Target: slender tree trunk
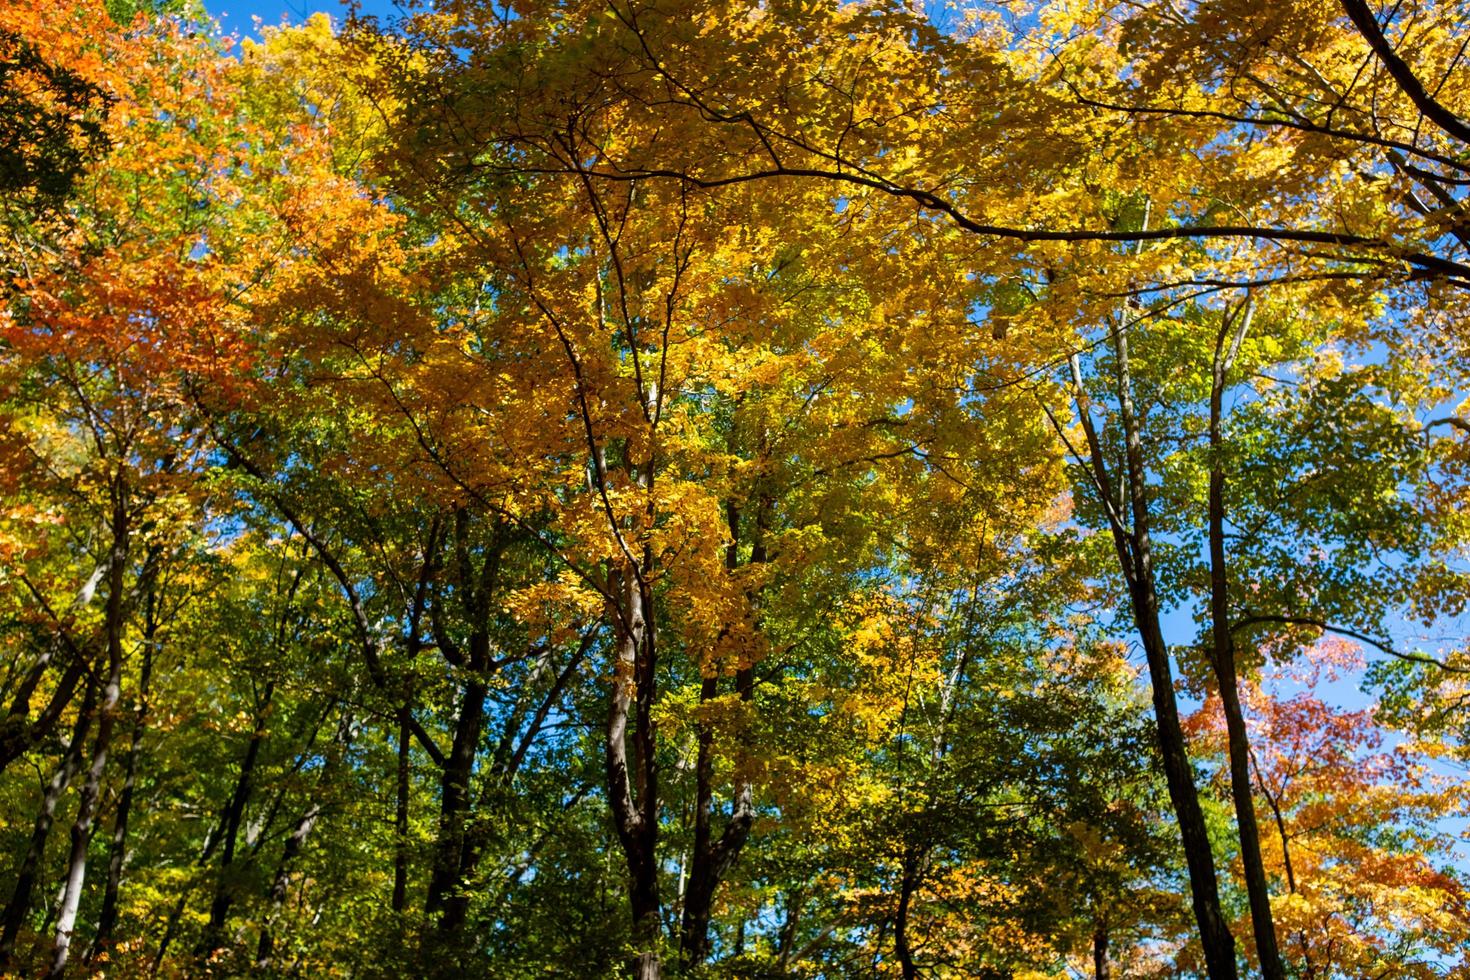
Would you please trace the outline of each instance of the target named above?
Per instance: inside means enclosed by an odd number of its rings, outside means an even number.
[[[1285,971],[1278,949],[1252,791],[1248,737],[1239,696],[1236,657],[1229,612],[1228,570],[1224,544],[1225,488],[1222,425],[1222,403],[1226,377],[1249,324],[1250,311],[1245,304],[1224,319],[1218,335],[1213,365],[1209,423],[1208,544],[1210,559],[1210,597],[1213,664],[1226,722],[1231,787],[1257,954],[1264,980],[1285,980]],[[1227,348],[1233,319],[1239,321]]]
[[[87,734],[93,719],[95,703],[95,686],[89,684],[80,707],[71,738],[52,778],[47,783],[33,826],[33,832],[21,864],[16,884],[4,914],[3,930],[0,934],[0,970],[5,970],[11,964],[18,935],[30,910],[31,899],[39,877],[47,841],[54,825],[56,808],[62,796],[80,767]]]
[[[393,911],[402,913],[406,908],[409,861],[409,821],[411,778],[411,725],[414,699],[411,687],[404,695],[398,718],[397,762],[395,776],[395,810],[394,881],[391,905]],[[423,624],[436,576],[440,569],[443,520],[442,515],[435,515],[430,522],[421,560],[418,580],[408,614],[407,656],[410,661],[416,660],[424,648]]]
[[[121,877],[126,858],[128,825],[136,782],[137,770],[141,744],[146,727],[151,677],[157,629],[157,609],[154,585],[150,582],[145,604],[144,618],[143,657],[139,679],[138,702],[125,767],[124,783],[117,803],[104,897],[99,915],[97,932],[89,955],[89,959],[106,949],[112,942],[117,920]]]
[[[701,731],[696,768],[695,839],[688,883],[684,896],[681,927],[681,958],[687,967],[697,966],[708,957],[710,950],[709,924],[715,892],[737,859],[750,833],[754,819],[753,792],[750,784],[742,779],[737,785],[732,812],[720,837],[713,840],[711,820],[713,766],[711,739],[708,732]],[[744,669],[737,677],[737,688],[746,701],[752,685],[752,672]],[[716,678],[707,678],[702,687],[702,701],[714,697]]]
[[[434,862],[426,906],[428,911],[440,913],[437,927],[441,934],[455,934],[466,920],[468,899],[462,877],[466,855],[466,834],[469,815],[470,785],[481,732],[488,688],[477,672],[465,683],[452,748],[441,778],[441,810]],[[478,632],[471,640],[471,664],[483,664],[487,659],[488,635]]]
[[[777,947],[778,965],[783,971],[788,967],[796,951],[796,937],[804,902],[804,896],[798,889],[787,893],[785,914],[777,938]]]
[[[747,779],[737,779],[730,817],[718,839],[713,836],[712,817],[714,765],[713,752],[713,733],[706,723],[697,725],[696,794],[694,813],[694,840],[688,885],[684,891],[680,940],[680,957],[686,969],[703,963],[710,953],[709,927],[715,891],[737,859],[749,836],[754,820],[753,788]],[[732,501],[727,504],[726,515],[731,539],[726,552],[726,569],[732,572],[739,566],[739,512]],[[754,671],[747,667],[737,671],[735,683],[739,699],[747,705],[753,696]],[[756,564],[765,562],[763,536],[765,508],[763,504],[759,509],[750,562]],[[701,703],[712,700],[718,693],[718,674],[702,679]]]
[[[186,887],[179,896],[165,924],[165,928],[155,951],[149,976],[157,976],[160,972],[168,951],[177,935],[179,923],[190,895]],[[207,835],[196,866],[202,869],[208,865],[225,836],[225,829],[229,820],[230,804],[220,812],[219,821]],[[239,789],[239,780],[245,776],[243,771],[237,779],[236,790],[232,795],[232,802]],[[204,944],[195,950],[198,956]]]
[[[438,914],[436,929],[439,943],[447,943],[459,933],[468,915],[470,900],[467,890],[469,871],[476,857],[469,837],[471,810],[471,783],[482,736],[489,678],[496,668],[488,628],[503,553],[509,542],[502,525],[496,525],[477,573],[471,558],[471,515],[462,509],[455,513],[457,585],[466,621],[473,625],[466,651],[459,651],[447,635],[439,635],[441,649],[466,675],[450,753],[445,758],[441,776],[441,812],[426,905],[428,912]]]
[[[71,702],[78,684],[90,668],[92,660],[86,644],[78,643],[64,624],[56,622],[57,632],[53,642],[27,673],[18,686],[6,716],[0,723],[0,774],[13,761],[32,749],[50,734]],[[67,653],[66,666],[54,686],[45,706],[34,722],[29,721],[30,702],[38,685],[51,665],[58,649]],[[21,579],[39,605],[55,618],[43,596],[23,575]]]
[[[654,625],[651,618],[653,603],[651,587],[639,583],[634,591],[639,595],[638,618],[644,621],[639,631],[641,640],[636,672],[635,759],[639,774],[640,839],[632,892],[633,896],[634,941],[645,950],[638,960],[637,980],[658,980],[662,975],[662,963],[658,949],[662,939],[657,857],[659,803],[657,776],[656,742],[653,709],[656,691]]]
[[[155,951],[149,973],[149,977],[157,977],[160,972],[168,951],[177,935],[178,925],[189,896],[189,891],[186,887],[180,893],[165,923],[165,927]]]
[[[1191,889],[1191,901],[1200,934],[1208,975],[1214,980],[1233,980],[1237,975],[1234,941],[1221,911],[1215,863],[1179,718],[1168,648],[1162,632],[1149,525],[1149,500],[1139,420],[1133,406],[1126,331],[1113,329],[1119,414],[1124,429],[1127,506],[1113,495],[1102,449],[1084,398],[1079,367],[1072,361],[1079,402],[1078,407],[1093,460],[1094,478],[1108,514],[1120,566],[1128,586],[1132,613],[1149,669],[1157,738],[1171,803],[1182,840]],[[1125,512],[1132,527],[1123,525]]]
[[[1209,976],[1214,980],[1227,980],[1237,975],[1234,942],[1221,910],[1213,855],[1179,718],[1168,650],[1162,634],[1157,597],[1148,553],[1145,549],[1135,565],[1138,576],[1131,591],[1135,622],[1143,643],[1150,676],[1158,739],[1169,792],[1184,847],[1191,888],[1191,901],[1200,931]]]
[[[1252,753],[1251,760],[1256,771],[1256,778],[1261,792],[1271,810],[1283,853],[1283,865],[1290,894],[1297,894],[1297,885],[1290,853],[1290,842],[1279,800],[1266,784]],[[1302,955],[1302,964],[1305,977],[1310,978],[1316,977],[1316,968],[1312,960],[1306,932],[1302,930],[1297,930],[1295,936]]]
[[[394,881],[391,907],[396,912],[403,912],[406,906],[407,873],[408,869],[409,797],[411,769],[410,764],[410,734],[407,723],[408,710],[406,706],[400,716],[397,751],[395,811],[395,836]]]
[[[200,957],[206,957],[222,945],[235,895],[235,884],[232,874],[240,826],[252,795],[260,751],[267,737],[267,723],[274,696],[274,681],[268,681],[255,720],[255,728],[248,743],[234,790],[222,816],[221,854],[220,867],[210,911],[210,918],[196,952]]]
[[[918,973],[910,943],[908,926],[913,897],[921,882],[924,866],[927,862],[927,855],[918,852],[911,848],[906,848],[903,861],[898,904],[894,920],[894,947],[904,980],[916,980]]]
[[[711,863],[714,841],[712,837],[713,758],[712,747],[713,736],[707,723],[697,723],[696,788],[694,807],[694,830],[693,853],[687,884],[683,882],[680,946],[680,958],[686,968],[698,965],[708,956],[709,942],[708,931],[711,903],[716,882]],[[700,698],[702,705],[717,696],[718,675],[711,675],[702,679]]]
[[[90,767],[79,797],[78,813],[71,830],[71,843],[66,880],[58,914],[50,975],[60,977],[66,972],[86,875],[87,856],[113,729],[112,718],[116,708],[120,687],[121,663],[119,659],[108,675],[99,709],[98,728]]]
[[[1275,823],[1283,851],[1283,862],[1290,893],[1294,894],[1298,891],[1289,849],[1289,840],[1282,813],[1278,802],[1263,782],[1261,788],[1272,811]]]
[[[321,804],[313,802],[298,820],[287,839],[269,891],[270,911],[259,938],[256,957],[256,970],[266,970],[271,966],[274,950],[274,938],[275,926],[288,894],[291,870],[305,843],[321,814]]]
[[[504,794],[512,792],[513,781],[552,711],[560,701],[579,665],[586,659],[597,633],[595,626],[584,633],[580,645],[555,677],[549,689],[526,718],[527,701],[542,676],[549,672],[549,650],[522,684],[522,691],[516,706],[509,714],[486,764],[487,771],[477,800],[470,806],[473,813],[487,813]],[[489,821],[477,821],[466,826],[459,875],[461,881],[472,880],[494,832]],[[530,849],[519,871],[510,877],[518,877],[532,863],[538,844]],[[572,802],[579,800],[589,787],[585,787],[573,795]]]
[[[78,812],[72,828],[67,877],[57,921],[50,975],[60,978],[66,971],[86,874],[87,854],[120,699],[125,621],[124,591],[130,543],[126,484],[119,477],[112,485],[112,547],[108,577],[108,596],[105,617],[108,670],[98,708],[98,722],[91,764],[79,797]]]
[[[48,644],[17,685],[7,715],[0,723],[0,747],[8,747],[13,739],[23,734],[30,726],[28,720],[31,700],[40,681],[64,645],[57,636]],[[12,757],[4,754],[7,759]]]
[[[354,723],[351,715],[344,711],[340,719],[320,774],[321,791],[297,820],[287,838],[267,896],[271,904],[258,941],[255,966],[258,971],[271,968],[274,953],[276,926],[288,894],[292,870],[323,811],[322,801],[329,793],[341,760],[352,740]]]
[[[29,720],[30,702],[36,687],[53,661],[54,651],[49,651],[38,660],[19,687],[5,719],[0,724],[0,773],[4,772],[9,764],[32,749],[50,734],[73,699],[77,685],[86,673],[88,658],[67,638],[58,638],[58,645],[67,651],[69,659],[46,704],[34,722]]]
[[[185,886],[180,893],[165,924],[165,928],[156,948],[149,975],[153,977],[159,974],[168,951],[177,935],[177,928],[190,895],[191,888]],[[207,866],[221,839],[222,823],[214,826],[207,835],[196,866],[202,869]]]

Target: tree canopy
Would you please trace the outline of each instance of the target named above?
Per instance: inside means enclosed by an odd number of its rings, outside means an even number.
[[[1182,3],[689,0],[455,0],[407,4],[390,18],[319,14],[230,39],[194,3],[11,0],[0,11],[0,967],[4,975],[705,978],[1470,977],[1466,598],[1470,598],[1470,337],[1470,9],[1436,0]]]

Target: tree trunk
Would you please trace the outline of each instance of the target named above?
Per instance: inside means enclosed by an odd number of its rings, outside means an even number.
[[[1078,408],[1093,460],[1094,479],[1108,514],[1120,567],[1128,587],[1132,613],[1149,669],[1157,738],[1169,793],[1183,845],[1190,882],[1192,906],[1199,930],[1208,974],[1213,980],[1233,980],[1237,975],[1234,941],[1221,910],[1214,860],[1179,719],[1168,648],[1162,633],[1149,526],[1149,500],[1139,421],[1132,400],[1126,331],[1112,330],[1117,362],[1117,390],[1120,418],[1124,429],[1127,508],[1112,493],[1101,445],[1084,398],[1079,367],[1072,361],[1079,402]],[[1122,523],[1125,511],[1132,527]]]
[[[4,913],[3,931],[0,935],[0,971],[10,967],[19,932],[30,909],[32,895],[39,877],[47,841],[54,824],[57,805],[80,766],[87,735],[93,718],[95,702],[95,687],[89,684],[77,717],[72,736],[52,778],[47,784],[33,826],[33,832],[21,864],[16,884]]]
[[[71,702],[78,684],[86,673],[89,659],[82,650],[65,639],[59,641],[68,652],[69,660],[44,708],[34,722],[29,721],[30,698],[53,658],[49,653],[41,658],[20,686],[4,721],[0,723],[0,773],[4,772],[8,765],[32,749],[50,734]]]
[[[22,576],[20,580],[55,623],[57,631],[52,643],[19,683],[6,716],[0,723],[0,773],[4,772],[10,763],[32,749],[50,734],[71,702],[78,684],[91,668],[92,659],[87,648],[91,642],[79,643],[53,611],[43,596],[29,580]],[[45,706],[34,722],[29,721],[30,702],[40,682],[51,665],[58,649],[67,654],[66,666],[57,681]],[[125,609],[121,605],[115,610],[110,610],[105,621],[106,626],[125,617]],[[83,590],[84,595],[91,593],[89,587]],[[114,556],[109,556],[108,569]],[[103,574],[101,569],[93,579]]]
[[[713,779],[713,733],[707,724],[697,724],[696,795],[694,811],[695,833],[688,885],[684,893],[680,940],[680,958],[686,969],[704,963],[710,952],[709,926],[714,895],[719,885],[736,861],[748,838],[754,821],[753,788],[748,780],[737,778],[731,814],[719,837],[714,839],[712,827]],[[725,509],[731,539],[726,551],[726,569],[732,572],[738,567],[739,511],[731,501]],[[763,539],[765,507],[759,507],[750,563],[757,564],[766,561]],[[735,683],[737,693],[742,703],[748,704],[753,696],[754,672],[748,667],[737,671]],[[701,703],[712,700],[718,693],[718,674],[704,678],[701,687]]]
[[[274,695],[274,681],[268,681],[256,715],[255,727],[247,747],[233,793],[222,815],[221,855],[219,872],[210,911],[210,918],[196,952],[200,957],[206,957],[222,945],[235,895],[235,884],[232,873],[240,825],[253,791],[255,775],[260,751],[267,737],[267,722]]]
[[[112,941],[117,919],[121,877],[126,857],[128,826],[135,786],[141,743],[146,726],[150,686],[157,629],[157,609],[154,588],[151,582],[145,604],[144,620],[143,655],[139,681],[138,702],[125,767],[124,783],[117,802],[105,890],[97,928],[89,959],[104,951]]]
[[[651,712],[655,688],[653,628],[644,617],[650,595],[631,569],[614,577],[620,606],[610,611],[614,624],[616,657],[605,742],[606,777],[614,823],[629,875],[629,892],[635,952],[631,973],[636,980],[657,980],[662,974],[658,950],[662,933],[657,871],[657,775],[654,725]],[[634,750],[630,761],[628,752],[630,712],[634,728],[631,740]]]
[[[1111,980],[1111,965],[1109,955],[1109,936],[1105,916],[1096,923],[1093,935],[1093,956],[1095,980]]]
[[[1285,972],[1278,948],[1252,792],[1248,735],[1239,698],[1236,657],[1229,612],[1228,570],[1224,545],[1225,481],[1221,424],[1224,382],[1251,319],[1248,304],[1226,316],[1218,334],[1213,366],[1209,424],[1208,541],[1210,560],[1210,598],[1213,665],[1226,721],[1231,788],[1257,953],[1264,980],[1285,980]],[[1228,349],[1225,344],[1235,318],[1239,321]]]
[[[406,909],[409,862],[409,821],[411,778],[411,726],[414,700],[411,688],[404,695],[398,714],[397,761],[395,776],[395,810],[394,879],[391,907],[396,913]],[[421,561],[418,580],[408,614],[407,656],[410,661],[416,660],[424,648],[423,623],[436,576],[440,569],[443,517],[436,514],[430,521]]]
[[[87,855],[114,725],[113,721],[120,691],[121,662],[119,658],[109,672],[99,709],[99,718],[91,765],[79,796],[78,813],[71,830],[71,843],[66,880],[58,915],[50,974],[60,978],[66,971],[86,874]]]
[[[268,895],[271,905],[270,912],[262,929],[257,949],[256,970],[266,970],[270,967],[274,950],[274,928],[288,893],[291,868],[302,849],[306,840],[321,814],[321,805],[313,802],[298,820],[287,840]]]
[[[894,938],[895,954],[899,962],[903,980],[916,980],[918,973],[909,939],[908,925],[913,896],[918,890],[927,856],[912,849],[906,849],[903,861],[898,904],[894,920]]]
[[[441,778],[441,810],[434,862],[426,905],[428,912],[439,912],[437,927],[441,934],[456,933],[466,919],[468,899],[462,877],[466,855],[466,834],[469,815],[470,785],[481,732],[488,687],[476,672],[465,685],[455,729],[453,745]],[[471,638],[471,664],[483,664],[487,659],[488,635],[478,633]]]
[[[177,935],[178,925],[192,890],[186,886],[180,889],[180,893],[166,921],[164,930],[155,950],[149,976],[156,977],[160,972],[168,951]],[[205,844],[197,864],[201,868],[207,865],[218,843],[219,836],[213,830],[206,838]]]
[[[112,545],[108,576],[108,595],[105,618],[108,672],[98,707],[98,722],[91,764],[79,797],[78,812],[72,827],[67,877],[58,915],[50,975],[60,978],[66,970],[86,873],[87,855],[120,698],[125,620],[124,591],[130,543],[129,514],[127,508],[128,492],[123,481],[117,478],[112,485]]]
[[[441,777],[441,812],[426,905],[428,912],[438,914],[436,929],[440,942],[449,941],[459,933],[468,915],[470,897],[467,891],[471,867],[476,857],[469,837],[471,810],[470,788],[481,740],[490,677],[497,668],[488,631],[503,553],[510,542],[503,525],[495,525],[477,572],[471,557],[471,515],[463,508],[455,513],[457,587],[465,620],[472,625],[467,650],[459,650],[436,621],[436,630],[441,650],[466,676],[450,752],[444,761]]]
[[[320,773],[321,793],[312,801],[297,821],[286,841],[268,893],[270,907],[258,941],[255,968],[262,971],[269,969],[274,955],[275,927],[287,897],[292,869],[321,815],[323,808],[321,800],[328,794],[341,758],[352,741],[354,724],[351,715],[344,711]]]
[[[707,958],[709,950],[708,929],[716,877],[712,861],[715,842],[712,837],[713,760],[712,755],[712,734],[707,723],[697,723],[696,792],[694,806],[694,834],[693,849],[687,885],[683,888],[680,945],[680,959],[687,969],[696,966]],[[717,694],[718,676],[703,678],[700,695],[701,704],[712,700]]]
[[[1216,980],[1236,977],[1234,944],[1220,907],[1213,854],[1196,789],[1177,710],[1169,657],[1160,627],[1156,594],[1152,582],[1134,588],[1133,601],[1136,625],[1142,636],[1150,673],[1158,737],[1168,788],[1182,838],[1191,885],[1192,904],[1201,933],[1209,975]]]
[[[407,713],[409,709],[405,707],[400,717],[397,751],[395,810],[395,834],[394,879],[391,907],[396,912],[403,912],[406,906],[408,855],[410,769],[410,735],[407,722]]]
[[[1136,625],[1142,638],[1150,673],[1158,739],[1170,796],[1183,843],[1191,886],[1192,905],[1201,934],[1209,977],[1215,980],[1237,977],[1234,942],[1221,911],[1213,856],[1179,719],[1168,655],[1159,623],[1156,595],[1150,581],[1146,587],[1134,588],[1132,597]]]
[[[777,938],[777,953],[778,965],[783,971],[787,968],[796,952],[796,939],[805,897],[799,890],[792,890],[786,894],[785,913]]]
[[[1290,894],[1297,894],[1297,885],[1290,853],[1290,840],[1278,799],[1266,784],[1258,766],[1254,766],[1259,787],[1272,812],[1283,853],[1283,865]],[[1298,929],[1295,934],[1302,956],[1303,975],[1310,980],[1316,976],[1316,969],[1311,957],[1309,945],[1305,931]],[[1252,754],[1253,765],[1255,760]]]

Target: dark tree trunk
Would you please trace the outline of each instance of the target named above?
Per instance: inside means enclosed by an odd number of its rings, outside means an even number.
[[[1283,853],[1283,863],[1288,889],[1291,894],[1297,894],[1297,885],[1290,853],[1290,840],[1278,799],[1265,783],[1258,766],[1254,766],[1260,790],[1272,812]],[[1309,939],[1303,930],[1297,930],[1295,936],[1302,955],[1303,975],[1310,980],[1316,976],[1316,969],[1311,957]]]
[[[796,939],[805,897],[798,889],[787,893],[785,914],[777,938],[777,946],[778,964],[782,970],[786,970],[796,951]]]
[[[256,969],[265,970],[271,966],[274,950],[274,928],[288,893],[291,869],[321,814],[321,806],[314,802],[299,819],[287,839],[269,890],[270,912],[260,935],[256,957]]]
[[[409,821],[412,766],[411,749],[411,728],[414,701],[412,689],[406,692],[398,714],[397,759],[395,777],[395,809],[394,880],[391,907],[396,912],[404,912],[407,904],[407,885],[409,866]],[[407,656],[410,661],[415,660],[424,650],[423,624],[436,576],[440,572],[443,518],[436,514],[429,523],[413,599],[408,612]]]
[[[482,728],[488,687],[478,675],[465,684],[455,729],[453,745],[441,778],[441,809],[434,860],[427,901],[427,911],[439,913],[438,928],[441,933],[456,933],[463,923],[468,910],[468,898],[462,878],[466,856],[466,837],[470,798],[470,784]],[[484,663],[485,655],[476,656],[476,647],[488,648],[488,637],[478,633],[471,641],[471,660]]]
[[[34,721],[29,720],[30,701],[37,685],[52,661],[54,653],[49,652],[38,660],[20,686],[0,728],[0,773],[4,772],[8,765],[32,749],[51,734],[66,708],[71,704],[77,686],[86,673],[89,659],[84,650],[77,646],[66,636],[60,636],[56,641],[68,656],[67,665],[58,680],[46,705]]]
[[[408,869],[409,797],[411,769],[410,764],[410,735],[407,722],[408,710],[406,706],[401,714],[398,735],[395,803],[395,834],[394,879],[391,907],[396,912],[403,912],[406,906],[407,873]]]
[[[489,678],[496,669],[488,629],[502,556],[510,541],[501,525],[494,529],[478,572],[471,558],[471,517],[462,509],[455,514],[457,586],[464,618],[472,626],[466,650],[460,650],[436,621],[436,635],[443,654],[466,674],[450,753],[444,760],[440,782],[441,811],[426,904],[428,912],[438,914],[436,928],[439,943],[449,943],[458,935],[468,916],[470,873],[477,854],[470,839],[471,805],[471,783],[482,736]]]
[[[1259,965],[1264,980],[1285,980],[1286,975],[1277,944],[1251,784],[1249,742],[1238,691],[1236,652],[1231,631],[1228,579],[1224,539],[1225,495],[1222,424],[1222,403],[1226,377],[1250,321],[1249,299],[1225,318],[1218,334],[1213,365],[1209,423],[1208,544],[1210,559],[1210,600],[1213,665],[1226,721],[1231,788]]]
[[[525,718],[530,696],[543,671],[549,672],[549,654],[524,683],[522,693],[515,708],[510,714],[491,754],[488,772],[475,805],[477,812],[486,812],[498,795],[511,792],[514,779],[552,711],[560,701],[578,667],[587,657],[599,629],[595,625],[584,634],[578,647],[555,677],[549,689]],[[493,826],[487,821],[479,821],[466,830],[464,852],[461,862],[461,879],[468,881],[473,877],[490,841]],[[573,801],[581,798],[585,788],[572,796]]]
[[[1234,943],[1220,906],[1213,854],[1198,797],[1177,710],[1170,664],[1158,617],[1157,597],[1150,582],[1147,588],[1134,588],[1132,597],[1136,624],[1142,639],[1149,668],[1159,744],[1171,801],[1182,839],[1191,886],[1191,898],[1204,949],[1208,973],[1213,980],[1237,977]]]
[[[918,976],[908,929],[913,896],[918,890],[927,860],[927,855],[909,848],[904,855],[898,902],[894,920],[894,939],[895,955],[899,962],[903,980],[915,980]]]
[[[253,792],[256,769],[261,749],[267,737],[267,721],[274,695],[274,681],[268,681],[260,705],[257,710],[254,730],[248,743],[234,789],[221,818],[221,850],[220,867],[211,904],[209,920],[196,953],[205,958],[223,944],[230,911],[234,902],[236,885],[232,873],[240,826]]]
[[[0,971],[10,966],[19,932],[30,909],[32,898],[43,863],[45,847],[54,824],[56,809],[61,798],[80,767],[87,734],[93,719],[95,704],[95,687],[89,684],[80,707],[71,738],[52,778],[47,783],[33,826],[33,832],[22,860],[16,884],[4,913],[3,929],[0,933]]]
[[[1120,418],[1124,431],[1126,502],[1113,492],[1102,448],[1087,405],[1077,361],[1072,361],[1079,413],[1089,445],[1094,482],[1108,516],[1120,568],[1128,588],[1132,613],[1149,669],[1157,738],[1171,803],[1183,844],[1191,889],[1191,902],[1200,934],[1208,975],[1214,980],[1233,980],[1237,975],[1234,940],[1221,911],[1215,863],[1180,722],[1168,648],[1162,633],[1149,523],[1149,499],[1139,420],[1133,406],[1126,331],[1115,329],[1111,332],[1117,361],[1117,392]]]
[[[339,721],[336,734],[328,748],[325,762],[320,773],[321,790],[298,819],[287,838],[267,896],[270,906],[258,941],[255,966],[257,970],[268,970],[272,964],[275,942],[275,929],[287,897],[292,870],[323,811],[322,801],[331,791],[331,787],[342,758],[352,740],[354,724],[351,715],[344,712]]]
[[[1105,917],[1097,922],[1093,935],[1093,957],[1095,976],[1095,980],[1110,980],[1112,974],[1109,953],[1109,935]]]
[[[150,976],[158,976],[168,951],[177,935],[178,926],[190,895],[189,888],[183,888],[166,921],[164,929],[156,948],[150,970]],[[200,868],[207,866],[219,844],[221,838],[222,824],[216,824],[207,835],[196,866]]]
[[[700,734],[696,770],[695,837],[688,884],[685,891],[681,927],[681,958],[687,968],[703,963],[710,953],[709,926],[714,895],[719,885],[736,861],[750,833],[754,817],[752,787],[742,780],[737,787],[733,810],[720,836],[714,839],[711,824],[713,765],[710,734],[702,730]],[[752,685],[752,671],[742,670],[737,678],[737,688],[745,700]],[[702,686],[702,700],[708,700],[715,696],[716,678],[707,678]]]
[[[731,813],[719,838],[714,838],[712,821],[714,762],[713,757],[713,733],[707,724],[697,725],[696,794],[694,810],[694,839],[689,881],[684,894],[680,940],[680,957],[686,968],[697,966],[708,958],[711,946],[709,927],[714,896],[719,885],[735,863],[749,836],[754,820],[753,788],[747,780],[737,779]],[[726,553],[726,569],[733,572],[739,565],[739,513],[733,501],[726,506],[727,523],[731,537]],[[763,534],[767,506],[763,503],[758,509],[758,518],[753,538],[751,565],[765,562]],[[743,703],[749,703],[753,695],[754,673],[749,667],[737,671],[735,682],[737,694]],[[718,674],[703,679],[701,687],[701,702],[711,701],[718,694]]]

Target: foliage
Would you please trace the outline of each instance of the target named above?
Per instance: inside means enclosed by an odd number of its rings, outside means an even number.
[[[0,970],[30,974],[697,977],[1436,976],[1464,972],[1466,868],[1453,833],[1465,813],[1465,690],[1466,370],[1470,154],[1463,9],[1426,3],[1134,4],[665,3],[458,0],[338,25],[323,13],[228,47],[194,4],[15,0],[0,15],[0,832]]]

